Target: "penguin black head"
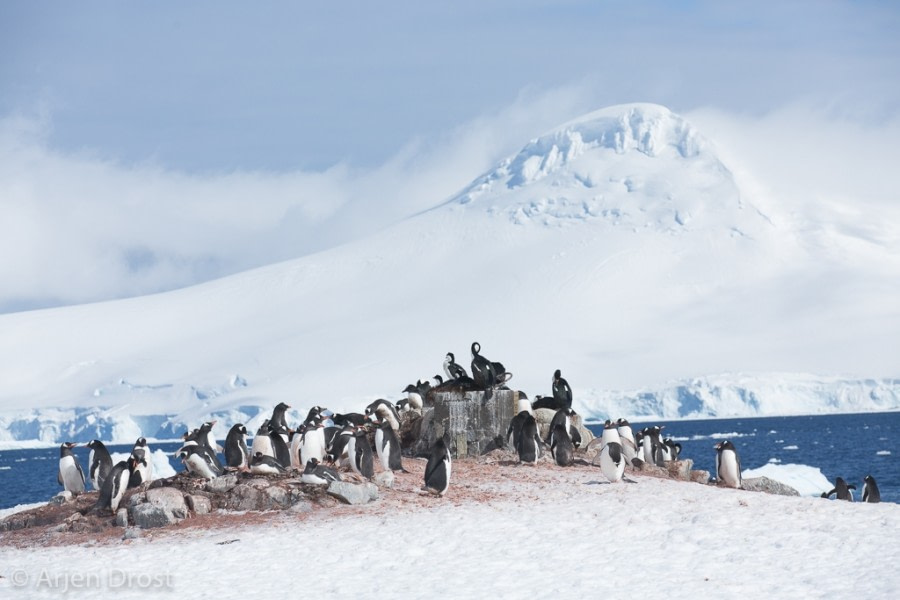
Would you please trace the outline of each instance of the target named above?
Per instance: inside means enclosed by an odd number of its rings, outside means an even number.
[[[476,356],[480,354],[480,350],[481,348],[480,344],[477,341],[472,343],[471,348],[471,353]]]
[[[404,393],[409,393],[411,392],[416,393],[418,392],[418,388],[413,384],[409,384],[404,390],[401,391]]]
[[[60,457],[66,456],[72,454],[71,450],[77,445],[72,442],[66,442],[60,445]]]
[[[136,441],[134,446],[137,447],[143,447],[147,446],[147,442],[145,438],[143,437],[139,437]]]
[[[277,405],[276,405],[275,409],[283,411],[288,409],[292,407],[283,402],[282,402]]]
[[[448,358],[450,362],[455,362],[455,357],[453,353],[452,352],[448,352],[446,356],[447,360]]]
[[[620,426],[630,426],[629,422],[625,419],[620,417],[617,421],[617,425]]]
[[[730,440],[723,440],[715,445],[714,448],[718,451],[730,450],[735,451],[735,447]]]
[[[87,447],[93,450],[95,450],[105,446],[103,444],[100,440],[92,440],[84,445]]]
[[[561,377],[561,371],[560,369],[556,369],[553,376],[554,381],[556,381],[560,379]]]

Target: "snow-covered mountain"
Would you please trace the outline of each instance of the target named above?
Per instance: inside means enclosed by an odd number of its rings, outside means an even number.
[[[0,316],[0,439],[134,439],[136,430],[153,437],[168,436],[215,414],[223,426],[236,419],[254,424],[282,400],[301,412],[314,403],[344,411],[358,409],[376,397],[398,399],[407,383],[438,373],[448,350],[467,366],[470,343],[478,340],[486,357],[503,362],[514,375],[511,385],[532,395],[549,393],[551,373],[559,367],[575,389],[577,407],[590,418],[621,414],[669,417],[891,409],[900,407],[895,377],[900,335],[900,230],[870,215],[879,232],[837,226],[821,216],[746,194],[710,141],[680,117],[657,105],[633,104],[599,110],[541,136],[447,202],[357,242],[186,289],[135,299]],[[763,375],[703,378],[719,373],[827,373],[828,377]]]

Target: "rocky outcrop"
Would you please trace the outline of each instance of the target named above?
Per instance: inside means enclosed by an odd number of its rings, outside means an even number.
[[[799,492],[792,487],[764,476],[755,478],[743,479],[741,489],[752,491],[756,491],[779,495],[792,496],[800,496]]]
[[[375,484],[366,482],[367,483],[356,484],[345,481],[332,481],[327,488],[327,493],[332,496],[338,499],[345,504],[358,505],[366,504],[378,498],[378,489]]]

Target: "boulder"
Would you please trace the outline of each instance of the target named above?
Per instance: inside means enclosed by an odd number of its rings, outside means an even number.
[[[356,484],[345,481],[334,481],[329,484],[327,491],[328,494],[339,499],[346,504],[357,505],[365,504],[378,498],[378,489],[376,485],[372,483],[366,483]]]
[[[128,510],[123,507],[118,510],[116,514],[115,519],[116,526],[123,527],[128,527]]]
[[[239,476],[238,472],[230,472],[210,480],[205,485],[205,489],[211,493],[220,494],[228,492],[239,484]]]
[[[779,495],[792,496],[800,496],[799,492],[795,489],[787,485],[764,476],[753,478],[743,479],[741,489],[762,492]]]
[[[378,487],[383,488],[393,488],[395,477],[392,471],[385,471],[377,473],[374,477],[373,481]]]
[[[690,474],[690,481],[703,484],[707,484],[710,479],[710,475],[709,471],[703,470],[692,470]]]
[[[73,501],[74,495],[69,491],[65,490],[58,493],[52,497],[49,503],[55,505],[59,505],[67,503]]]
[[[210,499],[205,496],[197,494],[184,496],[188,509],[195,514],[201,515],[210,513],[212,510],[212,504]]]
[[[669,474],[672,478],[684,481],[690,481],[693,462],[691,459],[684,459],[682,460],[669,461],[665,464]]]
[[[152,505],[163,509],[171,513],[177,519],[183,519],[187,517],[188,511],[184,496],[180,490],[172,487],[158,487],[153,489],[149,489],[145,494],[146,502]]]
[[[143,529],[162,527],[178,522],[178,519],[168,510],[160,506],[149,503],[144,503],[138,505],[131,509],[131,519],[134,523],[136,527]]]

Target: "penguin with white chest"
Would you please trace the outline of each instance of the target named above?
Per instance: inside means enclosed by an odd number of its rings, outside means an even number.
[[[150,451],[146,439],[140,436],[136,441],[132,449],[131,454],[135,459],[135,465],[132,471],[129,483],[129,488],[137,487],[152,480],[152,465]]]
[[[451,456],[442,438],[438,438],[432,448],[426,467],[424,475],[424,489],[429,492],[438,496],[443,496],[449,488],[452,466]]]
[[[871,475],[867,475],[864,479],[864,486],[863,490],[862,501],[868,503],[880,503],[880,493],[876,481]]]
[[[623,418],[619,418],[616,423],[621,445],[623,450],[623,454],[627,465],[634,465],[633,462],[637,456],[637,447],[632,429],[628,421]]]
[[[250,465],[250,469],[251,473],[261,475],[278,475],[286,473],[286,468],[273,457],[258,452],[251,458]]]
[[[327,485],[334,481],[342,481],[340,474],[334,469],[320,463],[314,457],[308,461],[300,479],[302,483],[321,485]]]
[[[356,473],[369,481],[374,476],[374,461],[372,449],[368,439],[367,429],[363,427],[358,427],[349,439],[347,443],[347,453],[351,468]]]
[[[320,418],[305,424],[304,430],[300,436],[300,440],[297,459],[300,465],[308,464],[310,459],[316,459],[319,463],[324,459],[326,452],[325,425],[323,420]],[[295,459],[293,453],[291,459]]]
[[[733,443],[729,440],[724,440],[714,446],[717,451],[716,464],[717,481],[718,481],[729,487],[741,489],[742,484],[740,459]]]
[[[100,490],[106,478],[113,467],[111,457],[105,445],[99,440],[93,440],[85,445],[90,449],[88,476],[95,490]]]
[[[373,422],[379,419],[388,421],[395,432],[399,431],[400,425],[400,417],[394,405],[385,399],[378,399],[365,408],[365,414],[368,419]]]
[[[251,445],[250,454],[251,458],[255,456],[258,453],[269,456],[274,457],[275,455],[272,442],[269,436],[269,420],[265,419],[256,432]]]
[[[381,421],[375,431],[375,441],[376,453],[380,461],[384,471],[405,471],[402,465],[401,450],[400,442],[396,432],[388,421]]]
[[[208,479],[212,479],[220,475],[221,473],[211,459],[208,450],[204,445],[194,444],[184,446],[179,450],[178,455],[180,457],[188,472],[196,476]]]
[[[60,445],[60,454],[58,470],[58,483],[63,486],[64,490],[70,492],[74,495],[82,494],[85,490],[85,477],[81,465],[71,450],[77,445],[71,442],[66,442]]]
[[[120,461],[113,466],[100,489],[98,500],[94,507],[95,512],[104,509],[110,509],[114,515],[117,511],[120,503],[127,489],[131,473],[131,469],[134,464],[134,457],[129,457],[128,461]]]
[[[624,473],[625,463],[625,459],[621,443],[612,441],[602,446],[599,459],[601,472],[612,483],[616,483],[622,480]]]

